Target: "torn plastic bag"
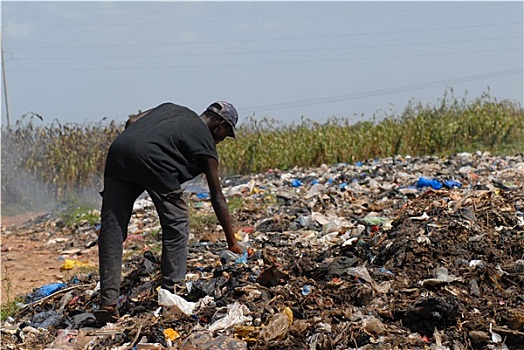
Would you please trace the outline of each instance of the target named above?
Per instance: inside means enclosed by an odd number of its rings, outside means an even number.
[[[227,305],[228,312],[226,316],[218,320],[211,325],[207,328],[211,331],[224,330],[228,329],[236,325],[241,325],[247,322],[251,322],[252,318],[251,316],[245,316],[244,313],[249,313],[249,309],[244,305],[236,302],[232,305]]]
[[[27,295],[25,299],[25,303],[27,304],[41,299],[50,295],[68,286],[64,283],[51,283],[45,285],[41,287],[35,292]]]
[[[160,288],[158,295],[158,305],[165,307],[166,311],[170,313],[182,313],[186,315],[191,315],[196,307],[196,303],[188,301],[178,295],[172,293],[165,289]]]

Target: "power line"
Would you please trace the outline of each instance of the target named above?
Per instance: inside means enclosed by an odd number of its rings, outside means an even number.
[[[165,54],[159,55],[155,54],[137,55],[124,55],[100,56],[66,57],[62,56],[35,58],[18,58],[12,60],[14,61],[26,61],[65,60],[86,60],[124,58],[132,59],[135,58],[151,58],[174,57],[212,57],[219,56],[264,54],[285,53],[297,53],[341,51],[361,49],[384,48],[406,47],[429,46],[445,44],[467,43],[491,41],[496,40],[514,39],[523,38],[522,34],[517,36],[495,37],[476,39],[455,40],[445,41],[425,42],[401,44],[367,45],[344,47],[315,48],[301,49],[262,50],[249,51],[201,53],[185,54],[187,53]]]
[[[522,51],[522,47],[514,48],[502,50],[498,49],[469,51],[426,54],[413,54],[401,55],[379,56],[373,56],[354,58],[340,58],[332,59],[310,60],[300,60],[278,61],[269,62],[239,63],[211,64],[200,64],[169,66],[144,66],[96,68],[63,68],[41,69],[11,69],[10,72],[55,72],[59,71],[63,72],[82,71],[114,71],[137,70],[145,70],[149,69],[153,70],[166,69],[183,69],[206,68],[229,67],[261,66],[268,65],[298,64],[311,63],[344,62],[367,60],[397,59],[402,58],[429,57],[486,53],[497,52],[497,53],[517,51]]]
[[[397,30],[370,32],[343,34],[308,36],[283,37],[255,39],[221,40],[206,41],[184,42],[150,43],[152,44],[116,44],[94,45],[72,46],[44,46],[22,47],[11,47],[10,50],[28,50],[73,49],[102,48],[117,48],[128,47],[126,48],[141,47],[170,46],[216,44],[251,43],[262,42],[283,41],[311,39],[318,39],[337,38],[363,36],[386,35],[418,32],[416,33],[436,31],[463,29],[486,28],[495,27],[517,25],[522,25],[522,22],[508,22],[504,23],[485,24],[451,27],[429,28],[421,28],[401,30]]]
[[[399,13],[438,11],[454,10],[464,8],[471,8],[471,5],[460,5],[454,6],[419,9],[418,8],[387,11],[371,11],[324,15],[296,16],[291,16],[271,17],[270,20],[274,21],[304,19],[329,18],[340,18],[355,17],[369,15],[375,15]],[[69,28],[90,27],[100,26],[100,23],[89,22],[84,24],[31,24],[9,23],[2,27],[7,28],[11,27],[20,28],[58,28],[65,27]],[[242,22],[267,21],[268,18],[255,17],[245,18],[240,19],[236,18],[204,19],[191,20],[183,19],[177,20],[177,24],[182,23],[188,24],[195,23],[195,24],[202,23],[231,23],[233,20],[235,23]],[[173,21],[163,22],[155,21],[153,22],[149,21],[131,22],[130,21],[118,23],[103,23],[103,27],[117,27],[140,26],[163,25],[168,25],[173,24]],[[104,9],[99,11],[83,12],[82,15],[94,17],[95,16],[100,17],[107,13]],[[474,8],[478,8],[482,6],[493,7],[493,4],[485,3]]]
[[[431,87],[481,80],[488,78],[512,75],[518,73],[522,74],[523,68],[515,68],[482,74],[466,76],[452,79],[440,80],[430,82],[411,85],[406,85],[397,87],[340,95],[302,100],[298,100],[286,102],[248,107],[243,107],[239,108],[239,113],[246,114],[263,111],[272,111],[276,110],[307,106],[312,106],[331,103],[386,95]]]

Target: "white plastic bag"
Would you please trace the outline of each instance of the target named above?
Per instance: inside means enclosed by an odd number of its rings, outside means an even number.
[[[207,328],[211,331],[224,330],[229,328],[235,325],[240,325],[246,322],[250,322],[252,320],[252,316],[244,316],[244,312],[249,312],[249,310],[246,306],[236,302],[232,305],[227,305],[228,310],[228,314],[224,317],[218,320],[211,325]]]
[[[165,289],[160,288],[158,295],[158,304],[164,307],[170,311],[170,313],[182,313],[188,315],[192,315],[197,303],[187,301],[178,295],[172,293]]]

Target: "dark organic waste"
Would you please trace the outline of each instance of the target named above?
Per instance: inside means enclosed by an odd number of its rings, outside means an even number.
[[[97,273],[79,274],[62,289],[26,305],[2,324],[2,348],[101,349],[450,349],[524,349],[524,156],[498,157],[479,153],[455,155],[444,159],[426,157],[399,157],[284,172],[275,170],[259,175],[229,178],[223,182],[228,198],[241,197],[245,204],[232,215],[240,238],[248,250],[244,257],[226,253],[219,228],[211,227],[205,232],[195,232],[189,248],[187,284],[173,295],[158,292],[159,253],[149,248],[158,243],[158,220],[148,198],[137,202],[125,248],[130,257],[125,261],[119,321],[100,328],[91,314],[98,308]],[[91,243],[96,236],[96,227],[85,227],[77,232],[75,242],[80,249],[95,249]],[[195,210],[212,212],[208,200],[194,192],[189,198]],[[43,223],[36,221],[19,228],[26,230]],[[60,227],[55,227],[55,235],[61,235]]]

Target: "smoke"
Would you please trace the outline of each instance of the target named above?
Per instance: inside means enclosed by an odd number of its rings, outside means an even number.
[[[1,165],[1,211],[3,216],[10,216],[35,211],[59,211],[74,205],[81,205],[85,207],[100,208],[101,204],[101,197],[99,193],[102,189],[102,181],[99,179],[92,180],[95,188],[76,188],[65,193],[56,185],[51,185],[47,184],[36,174],[27,171],[24,165],[25,159],[24,150],[13,145],[13,141],[6,138],[2,138]]]
[[[22,145],[7,133],[2,130],[1,155],[1,207],[3,215],[13,215],[21,212],[50,210],[56,206],[54,195],[56,190],[40,181],[37,176],[26,171],[24,165],[25,157],[27,152]]]
[[[80,206],[84,208],[100,208],[103,171],[99,170],[105,159],[106,150],[112,141],[121,131],[121,127],[112,122],[107,125],[101,123],[82,125],[73,124],[61,125],[57,120],[45,127],[35,126],[44,119],[34,112],[21,118],[13,128],[1,128],[1,207],[3,215],[12,215],[30,211],[39,211],[60,210]]]
[[[16,138],[3,130],[1,144],[1,208],[2,216],[10,216],[33,211],[59,211],[71,206],[80,204],[85,207],[100,208],[101,204],[101,197],[99,193],[102,189],[102,183],[101,179],[93,179],[93,188],[76,188],[71,190],[67,190],[67,193],[57,185],[46,184],[37,174],[28,171],[26,167],[26,162],[28,150],[24,145],[24,141]]]

